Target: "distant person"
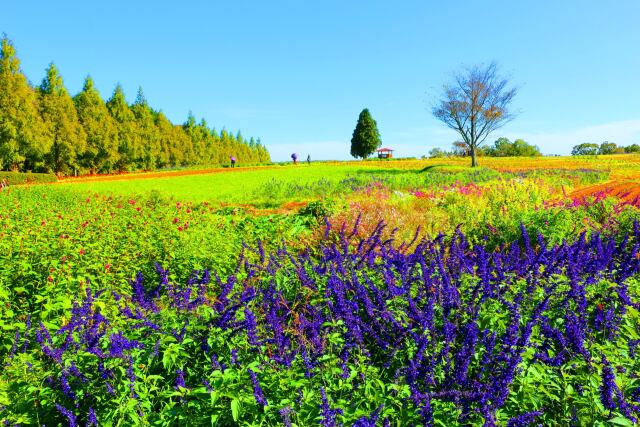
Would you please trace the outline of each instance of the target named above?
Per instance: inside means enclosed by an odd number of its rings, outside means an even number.
[[[230,156],[230,158],[231,168],[235,168],[236,158],[234,156]]]
[[[297,157],[298,159],[297,153],[293,153],[291,156],[292,159],[294,164],[297,164]]]
[[[311,158],[310,153],[307,158],[307,162],[310,166],[311,160]]]

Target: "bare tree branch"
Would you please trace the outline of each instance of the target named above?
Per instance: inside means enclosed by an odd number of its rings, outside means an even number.
[[[516,88],[506,88],[509,84],[509,79],[499,75],[497,63],[493,62],[486,67],[480,66],[469,67],[454,76],[451,84],[444,85],[442,95],[432,110],[433,115],[450,128],[456,130],[468,146],[472,159],[472,166],[477,166],[476,155],[477,149],[486,139],[489,134],[515,118],[515,113],[509,110],[509,106],[518,92]]]

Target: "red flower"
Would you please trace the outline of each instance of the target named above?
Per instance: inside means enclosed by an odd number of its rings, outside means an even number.
[[[79,252],[80,256],[81,255],[85,254],[85,252],[83,248],[81,248]]]

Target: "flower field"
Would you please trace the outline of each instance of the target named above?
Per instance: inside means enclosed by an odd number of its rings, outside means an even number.
[[[71,426],[274,425],[297,426],[633,426],[640,417],[640,217],[633,177],[640,170],[635,156],[600,158],[519,160],[487,159],[486,168],[466,169],[447,158],[448,165],[427,160],[287,166],[126,180],[109,178],[48,185],[14,186],[0,193],[0,371],[0,421],[6,425]]]
[[[601,184],[585,188],[574,192],[571,196],[577,201],[582,203],[587,202],[590,198],[603,199],[612,196],[616,198],[625,204],[640,207],[640,185],[637,181],[625,180],[624,181]]]

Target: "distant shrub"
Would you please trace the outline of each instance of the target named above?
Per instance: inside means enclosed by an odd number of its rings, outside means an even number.
[[[41,173],[31,173],[9,172],[4,172],[0,171],[0,180],[5,179],[8,181],[9,185],[14,185],[34,183],[49,183],[58,181],[57,177],[53,174]]]

